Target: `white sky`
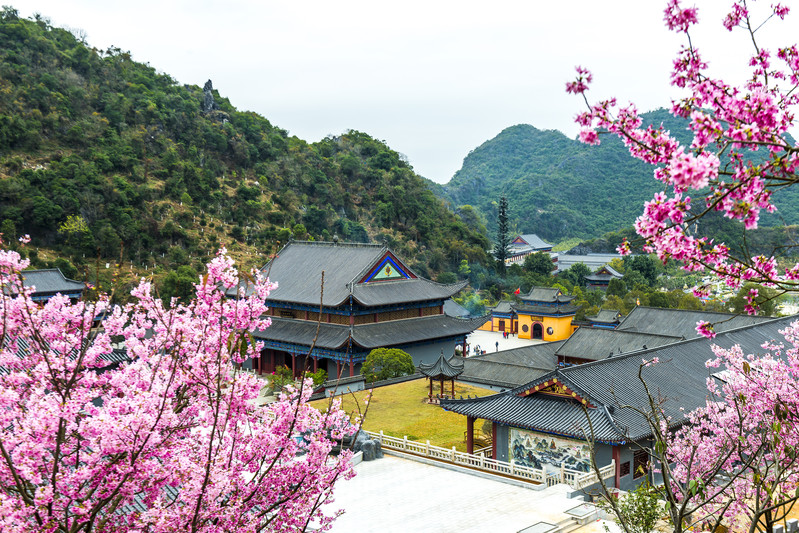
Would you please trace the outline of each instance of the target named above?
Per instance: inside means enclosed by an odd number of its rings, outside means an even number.
[[[579,98],[565,93],[565,83],[573,78],[575,65],[587,66],[594,74],[591,99],[615,96],[623,103],[632,101],[643,111],[669,105],[676,93],[668,85],[670,66],[682,40],[663,26],[663,0],[566,0],[545,2],[529,0],[453,1],[317,0],[136,0],[8,0],[24,16],[41,13],[56,26],[83,29],[90,45],[102,49],[114,45],[183,83],[202,85],[207,79],[240,110],[253,110],[293,134],[310,142],[351,129],[364,131],[405,155],[419,174],[441,183],[448,182],[468,152],[510,126],[526,122],[540,129],[558,129],[573,138],[577,132],[572,118],[583,108]],[[741,30],[730,34],[720,24],[730,0],[696,0],[701,21],[693,41],[718,74],[743,77],[751,47]],[[761,32],[773,48],[796,42],[799,28],[799,5],[784,22],[774,21]]]

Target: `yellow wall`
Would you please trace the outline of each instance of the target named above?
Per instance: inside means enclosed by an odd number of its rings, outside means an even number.
[[[560,317],[536,316],[518,314],[518,338],[532,339],[533,326],[536,322],[542,324],[543,330],[543,340],[548,341],[555,341],[567,339],[573,331],[572,322],[572,316]],[[546,332],[550,326],[553,330],[551,335]],[[523,331],[526,324],[527,332]]]
[[[492,316],[492,320],[485,322],[482,326],[478,328],[479,330],[490,331],[494,331],[498,332],[501,331],[499,322],[503,319],[505,327],[505,331],[511,332],[511,323],[516,321],[510,318],[501,318]]]

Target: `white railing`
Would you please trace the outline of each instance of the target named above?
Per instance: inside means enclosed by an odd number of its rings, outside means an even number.
[[[492,459],[488,456],[491,452],[491,447],[482,448],[473,454],[457,451],[454,446],[450,449],[431,445],[429,440],[424,443],[416,441],[408,440],[407,436],[402,439],[386,435],[382,431],[378,433],[367,431],[371,438],[379,440],[383,448],[402,451],[480,470],[521,479],[535,483],[551,485],[559,483],[565,483],[577,489],[584,488],[597,482],[595,474],[571,470],[561,466],[560,472],[547,472],[545,468],[537,469],[509,462]],[[600,470],[604,480],[615,474],[615,462]]]

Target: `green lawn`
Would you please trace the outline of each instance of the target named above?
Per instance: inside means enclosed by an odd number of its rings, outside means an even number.
[[[375,432],[382,430],[387,435],[398,437],[407,436],[409,440],[423,441],[430,440],[430,444],[450,448],[454,446],[461,451],[465,451],[466,417],[446,411],[438,406],[424,403],[429,391],[429,380],[421,379],[375,389],[369,404],[364,429]],[[367,390],[343,396],[343,406],[349,413],[364,408],[363,400],[368,395]],[[470,395],[475,396],[486,396],[496,393],[491,390],[455,383],[455,397]],[[322,410],[326,408],[328,400],[319,400],[311,404]],[[479,431],[483,421],[476,421],[475,426],[475,434]],[[451,384],[445,381],[445,391],[449,393]],[[434,394],[440,390],[437,382],[434,386]]]

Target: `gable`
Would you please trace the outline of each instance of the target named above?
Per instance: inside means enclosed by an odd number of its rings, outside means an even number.
[[[553,396],[575,400],[588,407],[594,407],[589,401],[571,389],[556,377],[519,393],[518,396],[525,397],[535,394],[540,394],[549,396]]]
[[[409,279],[413,279],[417,277],[395,257],[388,251],[383,257],[376,262],[374,267],[360,281],[360,283],[366,283],[382,281]]]
[[[518,236],[510,243],[513,244],[529,244],[521,237],[523,236]]]

